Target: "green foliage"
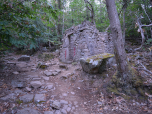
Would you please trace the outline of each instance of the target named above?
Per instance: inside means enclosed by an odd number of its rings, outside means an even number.
[[[152,43],[152,38],[148,38],[150,39],[146,40],[146,43],[147,45]]]
[[[48,18],[44,20],[42,19],[45,14],[46,13],[48,13],[52,14],[52,17],[57,18],[56,13],[51,6],[46,4],[47,3],[46,0],[42,1],[44,2],[43,5],[40,1],[38,2],[21,2],[17,0],[1,0],[0,3],[0,51],[6,50],[11,46],[16,46],[17,48],[32,49],[38,47],[39,41],[44,42],[47,40],[54,40],[49,36],[52,36],[49,31],[48,29],[49,25],[48,27],[45,23],[48,23]],[[45,13],[39,12],[43,9],[41,8],[42,6],[44,11],[46,11]]]

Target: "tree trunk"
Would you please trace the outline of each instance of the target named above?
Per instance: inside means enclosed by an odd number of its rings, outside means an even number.
[[[59,13],[58,20],[58,25],[57,26],[58,30],[59,40],[62,41],[61,34],[62,34],[61,30],[62,32],[61,27],[62,29],[61,24],[61,17]],[[61,10],[61,0],[58,0],[58,9]]]
[[[122,32],[120,22],[117,11],[115,3],[115,0],[106,0],[106,4],[108,15],[110,22],[110,27],[113,41],[114,45],[114,50],[117,66],[117,74],[115,75],[117,80],[116,85],[117,87],[121,87],[125,89],[126,90],[130,88],[132,88],[132,82],[133,84],[132,80],[134,75],[134,73],[132,73],[132,69],[130,67],[128,63],[126,54],[124,46]]]
[[[91,17],[89,18],[91,18],[91,22],[95,25],[95,14],[94,9],[92,5],[88,0],[84,0],[86,4],[86,6],[88,9],[88,11],[89,9],[91,13]]]
[[[62,29],[62,35],[63,37],[64,27],[64,11],[63,14],[63,20],[62,24],[63,22]],[[63,10],[64,8],[65,1],[63,0]]]
[[[125,46],[125,16],[126,8],[124,8],[123,11],[123,42]]]
[[[86,6],[86,20],[90,21],[89,20],[89,10]]]
[[[125,16],[126,10],[128,5],[127,0],[123,0],[123,42],[125,46]]]
[[[103,1],[99,0],[100,4],[100,14],[101,16],[103,14],[102,11],[102,2]],[[100,16],[100,21],[102,24],[102,17]]]
[[[142,41],[141,46],[144,44],[145,40],[144,32],[142,28],[141,21],[140,23],[140,18],[137,17],[137,21],[139,28],[142,38]]]
[[[150,0],[150,3],[152,7],[152,0]]]

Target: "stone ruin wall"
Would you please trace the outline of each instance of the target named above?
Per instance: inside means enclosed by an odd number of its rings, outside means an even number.
[[[110,36],[107,33],[103,32],[99,32],[95,26],[91,22],[87,21],[86,21],[81,24],[76,26],[73,26],[65,31],[65,33],[63,37],[63,44],[60,51],[60,59],[61,61],[66,63],[75,61],[79,61],[80,58],[97,54],[105,53],[109,53],[113,54],[114,53],[112,40]]]

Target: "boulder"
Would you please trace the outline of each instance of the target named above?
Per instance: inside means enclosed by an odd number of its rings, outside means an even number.
[[[29,61],[30,60],[30,56],[24,55],[23,55],[17,60],[20,61]]]
[[[88,57],[82,58],[80,59],[80,63],[82,67],[83,71],[87,72],[88,73],[94,74],[95,73],[102,73],[106,68],[106,63],[109,57],[110,58],[114,56],[115,55],[108,53],[102,53],[104,54],[100,54]]]

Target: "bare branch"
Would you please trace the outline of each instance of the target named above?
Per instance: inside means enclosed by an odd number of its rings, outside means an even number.
[[[141,27],[148,27],[152,26],[152,24],[148,24],[150,25],[141,25]]]

